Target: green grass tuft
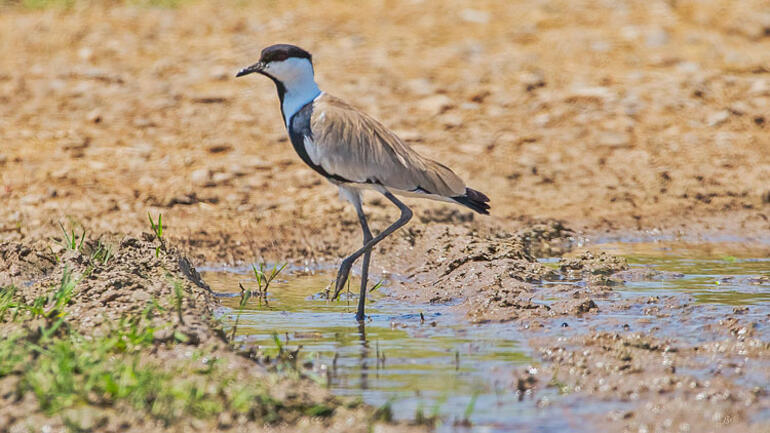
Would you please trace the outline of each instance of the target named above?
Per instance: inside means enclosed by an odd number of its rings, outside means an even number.
[[[82,247],[85,240],[86,232],[85,228],[79,237],[73,227],[69,233],[64,227],[63,224],[59,223],[61,229],[64,237],[61,243],[67,250],[76,251],[80,251]]]
[[[161,250],[166,251],[165,241],[163,237],[163,229],[162,214],[158,214],[157,222],[154,221],[149,211],[148,213],[148,218],[153,232],[160,245],[156,247],[156,257],[158,257]]]
[[[0,379],[10,376],[16,376],[14,393],[20,396],[30,392],[36,397],[40,408],[45,414],[52,415],[83,407],[106,407],[125,404],[167,425],[185,418],[212,418],[224,411],[243,414],[248,418],[268,423],[280,422],[287,416],[330,416],[334,409],[323,404],[309,406],[299,401],[282,401],[272,397],[263,382],[243,382],[235,373],[212,358],[203,369],[196,363],[203,355],[169,365],[148,360],[144,354],[154,345],[159,344],[154,338],[156,329],[151,326],[151,318],[161,309],[153,299],[142,312],[105,324],[108,328],[103,335],[83,335],[67,325],[62,309],[70,302],[77,282],[67,270],[57,288],[27,304],[16,298],[17,290],[12,287],[0,289],[0,316],[19,322],[40,318],[47,318],[39,328],[25,326],[0,339]],[[69,418],[73,429],[77,430],[76,422]],[[7,314],[12,311],[22,312],[11,317]]]

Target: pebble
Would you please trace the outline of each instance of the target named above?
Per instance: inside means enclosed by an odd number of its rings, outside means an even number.
[[[94,50],[89,47],[82,47],[77,51],[78,57],[82,60],[86,61],[90,60],[93,56],[93,51]]]
[[[45,198],[45,196],[41,194],[28,194],[30,195],[23,196],[19,202],[23,205],[40,204],[44,202]]]
[[[676,71],[683,73],[694,73],[700,71],[701,67],[696,62],[688,61],[683,61],[676,64]]]
[[[598,143],[603,146],[616,147],[627,147],[631,145],[631,139],[629,134],[620,132],[610,131],[602,132],[598,137]]]
[[[551,119],[551,118],[550,114],[546,113],[542,113],[534,117],[533,122],[536,126],[540,127],[544,127],[548,125],[550,123]]]
[[[150,158],[154,150],[153,145],[147,142],[137,142],[132,145],[132,150],[140,157],[146,160]]]
[[[490,19],[490,15],[488,12],[469,8],[467,8],[460,11],[459,15],[462,20],[467,22],[479,24],[483,24],[488,23]]]
[[[752,84],[748,92],[752,95],[770,95],[770,86],[767,80],[763,79],[756,79]]]
[[[248,114],[242,113],[235,113],[229,117],[233,122],[238,123],[254,123],[257,119],[253,116]]]
[[[150,294],[144,291],[140,290],[136,290],[132,292],[131,298],[135,301],[142,302],[149,301],[151,298]]]
[[[223,172],[215,173],[212,177],[212,179],[213,183],[217,185],[222,184],[228,182],[234,178],[233,174],[228,171],[227,172]]]
[[[447,113],[440,115],[439,120],[445,128],[454,128],[463,125],[463,118],[460,114],[456,113]]]
[[[595,41],[591,43],[590,47],[592,51],[601,53],[610,51],[612,47],[611,43],[607,41],[603,40],[599,40],[601,41]]]
[[[218,425],[218,427],[227,429],[228,428],[232,426],[234,421],[232,415],[228,412],[221,412],[218,417],[217,421]]]
[[[135,127],[140,128],[145,128],[152,127],[156,126],[155,121],[154,123],[151,119],[140,117],[141,118],[137,118],[132,122]]]
[[[600,102],[605,102],[615,100],[615,94],[607,87],[598,86],[596,87],[577,87],[573,88],[566,99],[568,100],[583,99],[596,100]]]
[[[661,47],[665,45],[669,42],[670,37],[668,32],[660,27],[652,30],[647,36],[645,42],[646,46],[652,48],[657,48]]]
[[[432,115],[437,115],[442,113],[449,109],[453,106],[451,98],[443,94],[439,94],[425,98],[424,98],[418,102],[417,106],[421,110]]]
[[[737,115],[743,115],[750,111],[751,109],[748,105],[748,104],[742,101],[737,101],[729,106],[729,111]]]
[[[214,66],[210,72],[210,77],[215,80],[222,81],[227,80],[232,74],[231,70],[223,66]]]
[[[717,126],[727,121],[730,116],[730,112],[727,110],[722,110],[712,114],[708,117],[707,122],[709,126]]]
[[[88,164],[89,169],[95,172],[103,171],[107,168],[107,164],[102,161],[94,160],[90,160],[89,159]]]
[[[541,87],[544,87],[546,84],[543,74],[539,72],[534,72],[524,71],[519,76],[519,80],[525,87],[526,91],[531,91]]]
[[[420,96],[427,96],[435,94],[435,86],[429,79],[425,78],[419,78],[415,79],[407,80],[405,84],[410,93]]]
[[[208,185],[211,175],[209,170],[205,168],[201,168],[203,169],[198,169],[193,171],[190,176],[190,180],[194,185],[203,186]]]
[[[229,171],[235,175],[236,176],[241,177],[239,176],[244,176],[250,173],[251,172],[238,164],[234,164],[230,166]]]
[[[93,123],[100,123],[103,119],[101,111],[99,109],[95,109],[91,111],[86,115],[86,120]]]

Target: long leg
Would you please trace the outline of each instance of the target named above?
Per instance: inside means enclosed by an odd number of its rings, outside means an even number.
[[[365,246],[373,237],[368,225],[365,214],[363,210],[360,192],[358,190],[343,186],[340,186],[340,196],[354,205],[362,229],[363,237],[363,245]],[[356,318],[361,323],[363,323],[364,317],[364,311],[366,292],[366,288],[368,281],[368,269],[371,255],[371,251],[367,251],[364,255],[364,259],[362,267],[361,285]]]
[[[331,299],[336,299],[343,287],[348,277],[352,265],[355,260],[362,255],[370,251],[377,244],[385,238],[404,225],[412,218],[413,213],[409,208],[386,189],[382,188],[381,192],[393,203],[401,210],[401,215],[398,220],[364,245],[364,246],[342,261],[337,278],[335,292]],[[363,316],[363,309],[358,312]]]
[[[364,311],[366,292],[366,288],[368,280],[368,271],[371,254],[371,250],[368,250],[364,255],[361,274],[361,281],[360,294],[358,302],[358,307],[356,316],[356,320],[360,322],[364,320]],[[363,234],[363,245],[366,246],[373,238],[372,234],[368,226],[366,218],[359,199],[356,209]]]

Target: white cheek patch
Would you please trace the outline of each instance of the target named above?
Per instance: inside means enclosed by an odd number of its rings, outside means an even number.
[[[290,58],[283,61],[278,61],[272,62],[267,65],[267,68],[270,74],[282,82],[299,80],[303,79],[307,79],[308,73],[311,78],[313,77],[312,66],[308,60],[303,58]]]

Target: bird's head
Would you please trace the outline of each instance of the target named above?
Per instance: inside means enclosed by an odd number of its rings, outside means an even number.
[[[256,63],[240,70],[235,77],[239,77],[250,74],[255,72],[266,76],[288,88],[303,84],[303,82],[308,80],[313,81],[313,74],[314,76],[311,54],[299,47],[287,44],[276,44],[268,47],[262,50],[260,60]]]

